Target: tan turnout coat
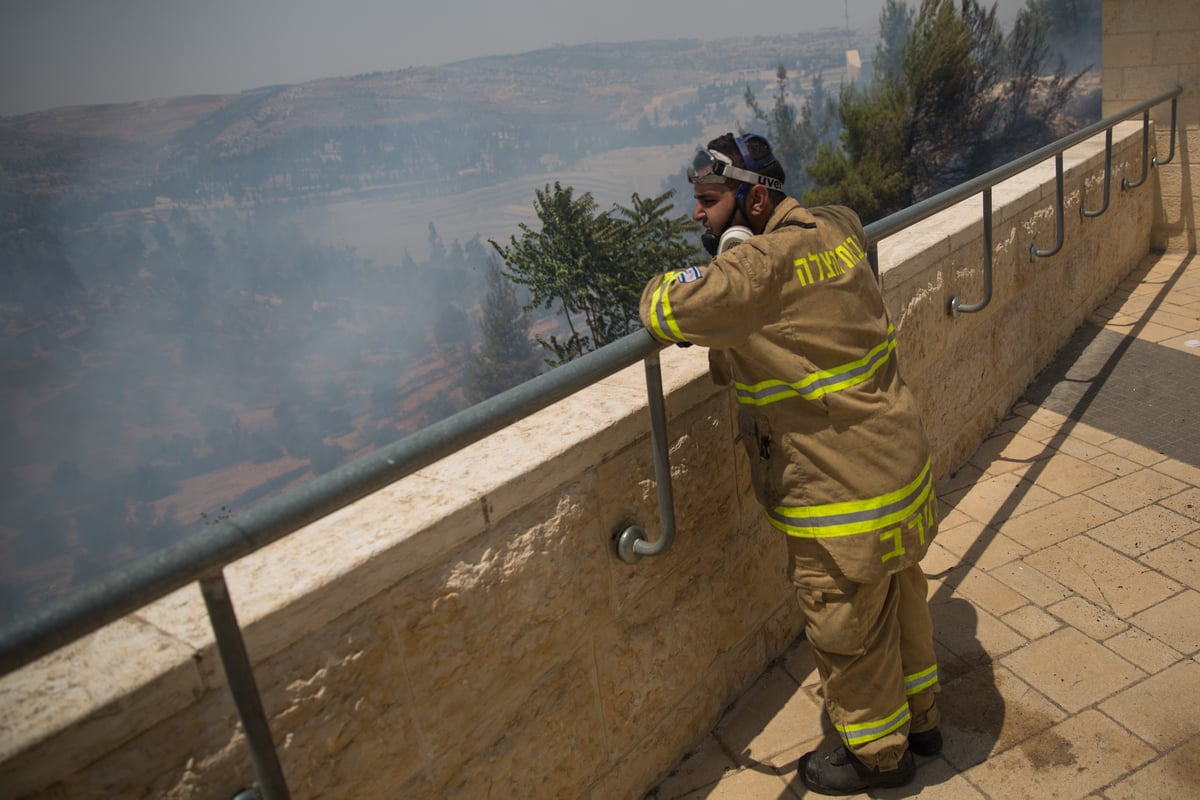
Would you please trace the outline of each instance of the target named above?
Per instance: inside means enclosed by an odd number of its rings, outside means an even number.
[[[936,502],[931,483],[929,450],[914,397],[898,371],[893,327],[866,256],[866,235],[855,213],[839,206],[805,208],[789,197],[777,206],[764,231],[714,258],[710,263],[658,275],[647,284],[641,299],[641,318],[653,335],[662,341],[707,346],[715,381],[731,385],[739,404],[739,436],[749,457],[756,494],[773,526],[829,553],[846,576],[857,582],[875,582],[920,560],[936,530]]]

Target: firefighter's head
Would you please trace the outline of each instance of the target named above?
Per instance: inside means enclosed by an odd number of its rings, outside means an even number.
[[[698,151],[688,169],[688,177],[694,188],[693,192],[696,203],[692,218],[704,225],[706,238],[719,236],[732,226],[743,225],[760,234],[775,207],[786,196],[783,190],[785,174],[782,167],[772,154],[769,142],[762,136],[751,134],[738,137],[728,133],[709,142],[707,147]]]

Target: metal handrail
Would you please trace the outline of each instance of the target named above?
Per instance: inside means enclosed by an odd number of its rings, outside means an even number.
[[[864,227],[869,241],[874,242],[898,232],[947,208],[995,186],[999,183],[1101,132],[1106,130],[1140,112],[1147,114],[1149,109],[1158,104],[1178,97],[1183,91],[1179,85],[1171,89],[1050,143],[1026,155],[943,192],[925,199]],[[957,296],[950,300],[950,313],[981,309],[984,304],[964,306]],[[990,276],[992,252],[989,246],[983,254],[985,271]],[[1143,147],[1148,147],[1144,128]],[[990,297],[990,286],[984,289]],[[1174,124],[1172,130],[1172,144],[1174,140]]]
[[[214,572],[229,564],[408,475],[643,359],[663,347],[643,329],[466,409],[229,518],[118,569],[70,593],[47,602],[0,630],[0,674],[5,674]]]
[[[629,527],[617,537],[617,555],[627,561],[664,552],[674,537],[674,518],[658,352],[664,347],[643,329],[473,406],[284,493],[118,569],[66,595],[56,598],[0,629],[0,675],[7,674],[193,582],[200,583],[230,686],[253,751],[260,787],[270,799],[288,796],[222,571],[225,566],[400,479],[641,360],[645,361],[662,531],[656,541],[647,541],[641,528]],[[951,302],[952,311],[979,310],[991,296],[991,186],[1135,114],[1181,94],[1181,86],[1108,118],[1016,160],[864,227],[870,243],[892,235],[976,193],[984,193],[986,301],[963,307],[956,296]]]
[[[117,570],[71,593],[50,601],[0,631],[0,675],[9,673],[193,582],[200,584],[224,670],[247,740],[257,775],[257,786],[247,792],[270,800],[287,800],[290,796],[222,571],[223,567],[414,472],[639,361],[646,361],[648,385],[658,393],[648,402],[665,429],[658,351],[664,346],[642,329],[371,453]],[[655,431],[655,466],[660,508],[672,508],[669,463],[657,451],[665,448],[665,430]],[[657,542],[637,542],[638,555],[656,555],[668,547],[674,536],[673,513],[663,515],[663,527]]]

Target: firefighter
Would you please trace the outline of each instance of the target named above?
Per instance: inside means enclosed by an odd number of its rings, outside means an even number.
[[[821,678],[828,715],[842,742],[834,750],[809,752],[799,760],[799,777],[810,790],[824,794],[849,794],[910,783],[915,774],[914,754],[933,755],[942,749],[935,695],[939,690],[926,580],[919,563],[935,534],[937,522],[929,449],[914,396],[901,378],[897,362],[896,335],[866,255],[867,241],[861,222],[851,210],[836,206],[805,208],[784,193],[784,172],[762,136],[725,134],[697,153],[688,173],[711,262],[655,276],[643,290],[639,313],[654,337],[666,343],[707,346],[714,381],[731,386],[739,408],[738,438],[748,454],[754,489],[770,524],[786,535],[789,574],[806,617],[806,630]]]

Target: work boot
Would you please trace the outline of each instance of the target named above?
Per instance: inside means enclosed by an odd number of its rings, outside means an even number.
[[[798,773],[805,786],[815,792],[826,795],[849,795],[861,793],[873,788],[905,786],[915,778],[915,761],[910,751],[905,751],[896,769],[887,771],[872,769],[863,764],[843,745],[831,751],[808,753],[801,758],[798,765]]]
[[[911,752],[920,756],[934,756],[941,753],[943,746],[943,740],[939,728],[935,727],[929,730],[917,733],[910,732],[908,736],[908,747]]]

